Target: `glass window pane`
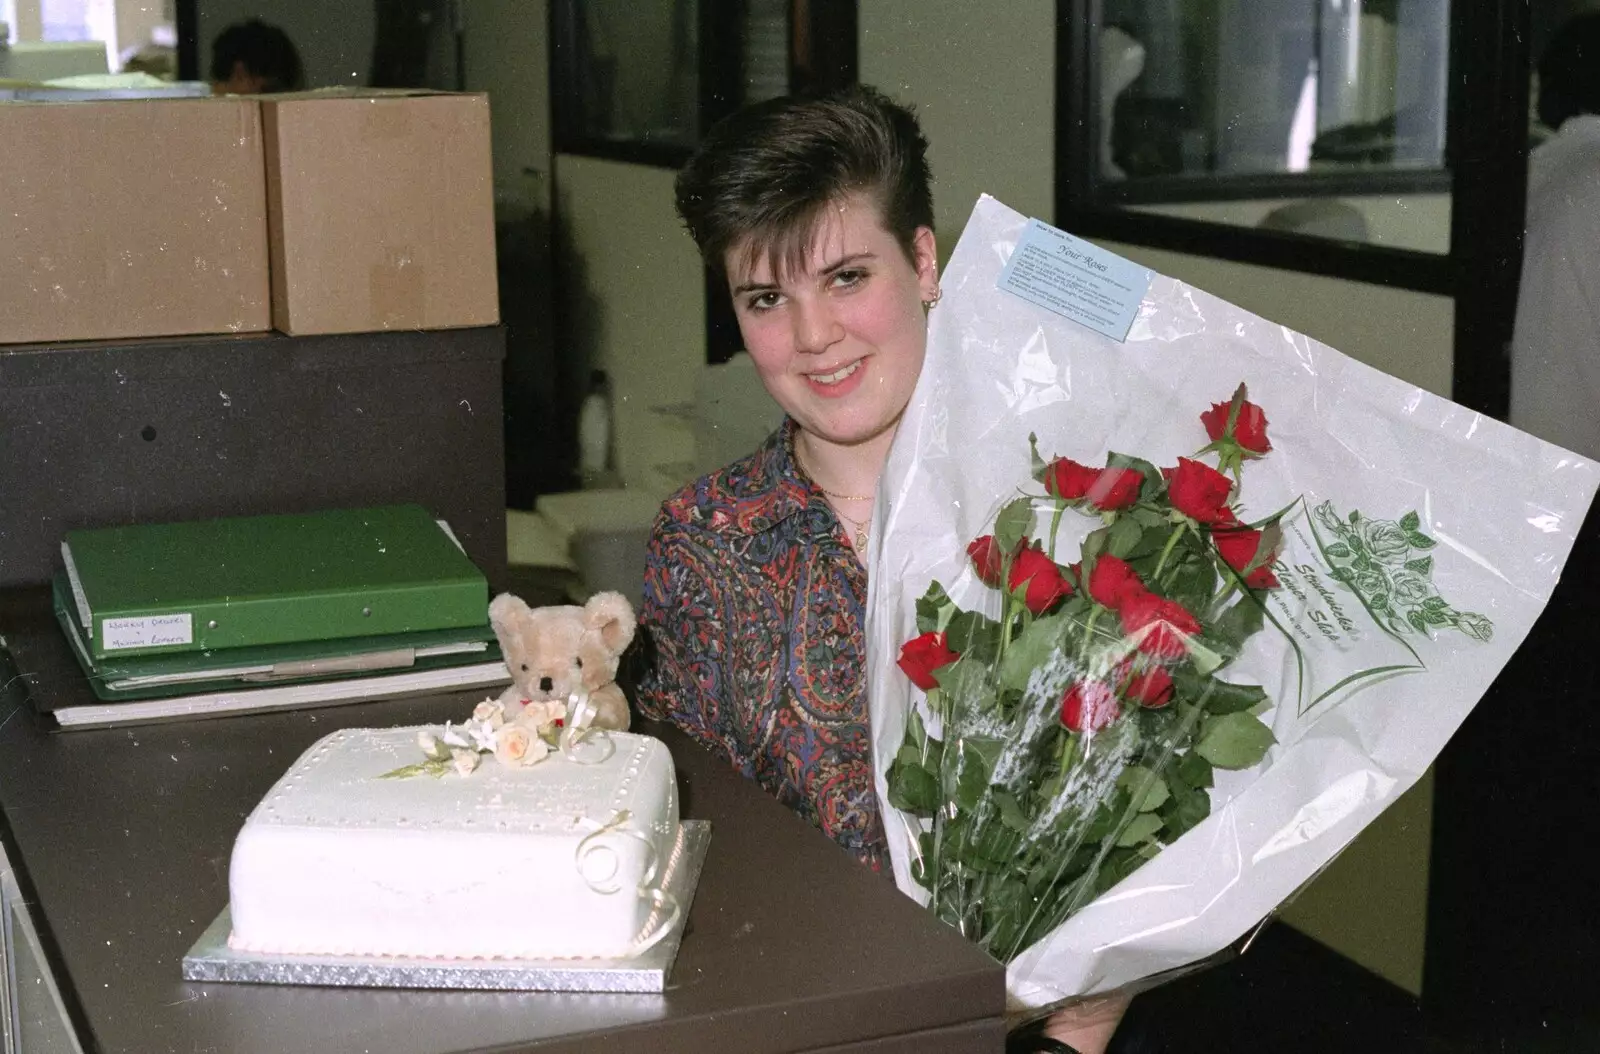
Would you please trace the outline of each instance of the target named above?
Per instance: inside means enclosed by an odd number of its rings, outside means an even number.
[[[1445,158],[1449,0],[1105,0],[1096,50],[1098,72],[1091,94],[1098,133],[1092,176],[1098,201],[1159,212],[1435,251],[1448,251],[1449,184]]]
[[[586,0],[573,6],[578,15],[574,69],[580,103],[578,135],[585,139],[673,146],[691,146],[695,143],[698,108],[697,38],[698,6],[695,0],[672,0],[668,3],[639,4],[634,0]]]

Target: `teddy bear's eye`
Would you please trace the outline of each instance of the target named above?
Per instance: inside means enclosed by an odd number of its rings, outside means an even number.
[[[580,657],[575,660],[577,669],[583,669],[583,661]]]
[[[529,667],[527,663],[522,663],[520,669],[524,672],[528,671]]]

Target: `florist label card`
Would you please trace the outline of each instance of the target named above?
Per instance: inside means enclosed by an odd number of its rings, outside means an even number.
[[[1031,219],[998,280],[997,287],[1090,328],[1122,343],[1150,284],[1151,271],[1036,219]]]

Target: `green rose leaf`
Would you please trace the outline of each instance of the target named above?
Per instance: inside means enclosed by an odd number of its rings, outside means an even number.
[[[1022,538],[1028,533],[1033,521],[1033,498],[1023,497],[1011,501],[1002,508],[996,519],[994,535],[997,544],[1003,553],[1010,553],[1018,546]]]
[[[894,807],[921,817],[931,817],[941,805],[938,781],[932,773],[918,764],[907,764],[897,757],[890,767],[887,777],[889,803]]]
[[[955,607],[954,603],[938,582],[932,582],[923,596],[917,600],[915,606],[918,633],[925,633],[939,630],[948,616],[947,612]]]
[[[1038,449],[1038,443],[1036,434],[1030,432],[1028,438],[1029,442],[1031,473],[1033,480],[1043,483],[1047,463],[1041,456]]]
[[[1085,563],[1091,563],[1107,546],[1109,532],[1108,528],[1102,527],[1090,532],[1085,537],[1080,546],[1080,560]]]
[[[1350,558],[1352,554],[1350,547],[1343,542],[1337,542],[1326,547],[1326,553],[1330,558],[1346,559]]]
[[[1001,630],[999,623],[978,612],[960,611],[949,618],[945,629],[948,647],[960,655],[976,662],[989,662],[998,654]]]
[[[1239,599],[1210,624],[1206,637],[1212,641],[1216,650],[1229,660],[1237,656],[1251,636],[1261,630],[1264,624],[1263,603],[1255,593],[1250,593]]]
[[[1133,817],[1117,839],[1115,845],[1121,848],[1133,847],[1155,835],[1163,827],[1164,822],[1160,816],[1152,812],[1140,812]]]
[[[1034,670],[1046,665],[1060,650],[1067,631],[1067,613],[1061,612],[1053,615],[1035,619],[1008,647],[999,671],[1000,684],[1003,689],[1023,690]],[[1059,675],[1065,689],[1066,670]]]
[[[1433,562],[1431,557],[1423,557],[1406,561],[1405,568],[1410,571],[1425,578],[1431,575]]]
[[[1203,612],[1208,606],[1216,592],[1218,584],[1218,574],[1213,560],[1208,556],[1187,559],[1173,571],[1163,592],[1170,599],[1177,601],[1190,611]]]
[[[1423,550],[1431,549],[1437,544],[1435,540],[1423,534],[1416,532],[1408,532],[1406,535],[1406,540],[1412,548]]]
[[[1030,823],[1014,796],[1008,792],[1001,790],[997,790],[992,794],[992,799],[998,808],[1001,820],[1004,825],[1014,831],[1025,834],[1030,829]]]
[[[1269,698],[1262,687],[1254,685],[1235,684],[1212,678],[1197,677],[1182,670],[1175,678],[1175,682],[1185,697],[1201,705],[1209,714],[1218,715],[1249,711],[1267,702]]]
[[[1259,763],[1275,740],[1269,728],[1249,712],[1237,712],[1208,718],[1204,721],[1195,751],[1217,768],[1235,770],[1249,768]]]
[[[991,667],[985,660],[964,658],[935,670],[932,675],[938,684],[946,705],[967,706],[991,709],[996,700],[996,694],[989,680],[992,673]]]
[[[1413,532],[1417,531],[1420,525],[1420,518],[1417,512],[1413,511],[1409,511],[1400,518],[1399,524],[1402,529],[1407,532]]]
[[[1213,784],[1213,765],[1202,756],[1192,751],[1185,754],[1173,768],[1173,772],[1181,782],[1191,788],[1198,789],[1210,788]]]
[[[1111,555],[1124,559],[1132,555],[1139,545],[1144,529],[1132,516],[1120,515],[1109,527],[1107,548]]]
[[[1134,519],[1142,526],[1148,528],[1154,528],[1170,523],[1164,514],[1154,509],[1140,505],[1136,505],[1125,513]]]
[[[1130,766],[1118,777],[1118,785],[1129,792],[1130,796],[1138,803],[1136,807],[1139,812],[1151,812],[1160,808],[1171,795],[1165,783],[1150,769],[1140,766]]]
[[[1411,610],[1406,613],[1406,620],[1412,627],[1423,633],[1427,633],[1428,621],[1424,614],[1419,610]]]
[[[1179,794],[1175,794],[1159,812],[1165,823],[1163,838],[1170,843],[1206,819],[1210,813],[1210,797],[1204,790],[1190,788]]]

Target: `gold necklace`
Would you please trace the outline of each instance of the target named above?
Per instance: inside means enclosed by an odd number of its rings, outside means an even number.
[[[870,520],[860,521],[846,515],[835,506],[834,511],[843,519],[854,527],[854,534],[853,547],[858,554],[864,554],[868,540],[868,531]]]
[[[836,514],[854,528],[853,547],[858,554],[864,554],[868,540],[869,517],[866,521],[858,520],[843,513],[837,506],[830,504]],[[794,449],[796,462],[812,483],[826,496],[842,501],[872,501],[874,496],[857,496],[843,494],[829,490],[818,483],[801,458],[797,443]]]

